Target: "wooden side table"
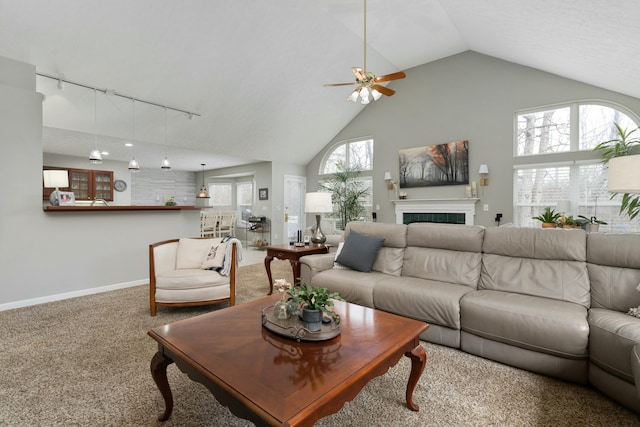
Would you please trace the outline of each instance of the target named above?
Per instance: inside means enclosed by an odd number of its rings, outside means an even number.
[[[270,265],[274,257],[283,260],[289,260],[292,267],[294,282],[300,277],[300,257],[307,255],[328,253],[328,247],[323,244],[315,244],[311,243],[308,245],[298,247],[287,244],[268,246],[266,247],[267,253],[264,262],[265,267],[269,281],[270,289],[268,293],[270,295],[273,291],[273,283]]]

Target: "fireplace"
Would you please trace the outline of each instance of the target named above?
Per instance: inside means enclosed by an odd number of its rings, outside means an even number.
[[[435,199],[395,200],[395,215],[397,224],[407,224],[413,222],[431,222],[474,225],[475,207],[478,199],[465,199]]]

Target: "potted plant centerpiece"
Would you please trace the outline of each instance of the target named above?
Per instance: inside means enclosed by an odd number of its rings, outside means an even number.
[[[327,308],[334,305],[333,300],[345,301],[337,292],[331,292],[326,288],[313,287],[307,284],[300,278],[298,284],[288,291],[291,300],[301,307],[301,314],[303,322],[314,323],[319,323],[322,321],[323,313],[330,317],[334,322],[339,323],[339,315]]]
[[[561,214],[556,212],[550,207],[545,207],[543,214],[531,218],[542,222],[542,228],[557,228],[557,221],[561,218]]]
[[[568,216],[562,215],[558,220],[557,224],[562,228],[569,229],[578,229],[582,228],[582,224],[581,221],[576,219],[571,215]]]

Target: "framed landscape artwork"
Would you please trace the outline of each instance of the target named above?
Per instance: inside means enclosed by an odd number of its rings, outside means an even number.
[[[469,184],[468,140],[463,140],[448,143],[399,150],[399,180],[401,188],[454,185]]]

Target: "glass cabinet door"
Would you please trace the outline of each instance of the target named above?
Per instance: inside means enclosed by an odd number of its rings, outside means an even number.
[[[69,170],[69,177],[70,189],[74,194],[76,200],[90,200],[90,171]]]
[[[99,199],[103,199],[109,201],[113,200],[113,191],[112,193],[113,184],[112,180],[113,176],[113,172],[101,172],[95,171],[95,197]]]

